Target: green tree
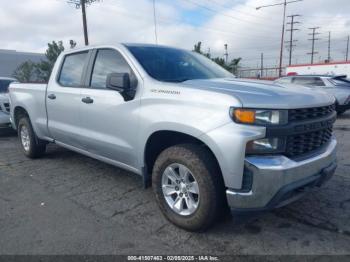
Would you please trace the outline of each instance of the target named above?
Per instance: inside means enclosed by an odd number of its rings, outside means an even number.
[[[242,58],[240,57],[238,58],[236,58],[232,59],[228,66],[227,66],[229,71],[233,73],[233,74],[237,74],[239,68],[239,64]]]
[[[193,51],[199,53],[199,54],[203,54],[201,50],[201,44],[202,44],[200,40],[198,43],[194,45],[194,47]]]
[[[201,54],[209,58],[216,63],[228,71],[234,74],[236,74],[238,70],[239,66],[239,64],[242,58],[241,57],[232,59],[230,62],[231,63],[226,64],[225,59],[220,57],[211,58],[210,54],[208,53],[203,53],[201,49],[202,45],[202,42],[199,41],[198,43],[194,45],[194,47],[193,51],[197,53]]]
[[[36,70],[36,66],[33,62],[28,60],[20,65],[16,68],[13,74],[14,77],[21,82],[30,82],[35,80]]]
[[[57,58],[64,49],[63,42],[61,41],[56,42],[52,40],[52,43],[48,43],[48,47],[45,53],[46,60],[42,60],[38,63],[30,62],[32,61],[27,61],[23,63],[14,71],[13,76],[17,78],[19,81],[24,82],[35,81],[44,82],[48,82],[53,67],[57,59]]]
[[[39,80],[41,80],[47,82],[49,79],[51,72],[56,61],[61,52],[65,51],[64,50],[63,42],[61,41],[57,41],[59,42],[52,41],[52,43],[48,43],[48,47],[45,53],[46,59],[47,60],[42,60],[37,65],[36,63],[37,72]]]
[[[201,49],[202,42],[200,40],[198,43],[194,45],[194,47],[193,51],[197,53],[201,54],[209,58],[210,58],[210,54],[209,52],[207,53],[203,53]]]
[[[224,59],[219,57],[214,57],[216,58],[212,58],[213,61],[227,70],[228,70],[228,68],[226,64],[225,65],[225,61]]]

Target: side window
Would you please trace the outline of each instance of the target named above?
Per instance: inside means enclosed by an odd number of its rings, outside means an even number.
[[[312,77],[296,77],[293,79],[293,83],[299,85],[314,86],[314,78]]]
[[[84,66],[86,64],[88,57],[88,52],[79,52],[81,53],[76,53],[68,55],[65,56],[58,81],[61,85],[71,87],[76,87],[81,86],[81,83]]]
[[[325,86],[325,84],[323,80],[321,78],[317,77],[315,78],[314,79],[313,86]]]
[[[90,86],[94,88],[106,88],[107,75],[111,73],[129,73],[130,77],[131,86],[136,87],[137,82],[136,78],[130,67],[120,53],[115,50],[109,49],[102,49],[98,51],[95,60],[91,78]]]

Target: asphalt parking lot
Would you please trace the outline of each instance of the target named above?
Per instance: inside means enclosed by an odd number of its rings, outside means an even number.
[[[338,168],[334,177],[319,190],[312,192],[302,199],[286,207],[271,212],[243,215],[225,219],[221,223],[204,233],[190,233],[177,228],[164,219],[155,202],[151,188],[144,191],[140,177],[114,167],[50,144],[46,157],[36,160],[28,160],[21,152],[16,135],[10,133],[0,134],[0,254],[193,254],[350,254],[350,112],[336,120],[335,133],[339,143],[338,154]]]

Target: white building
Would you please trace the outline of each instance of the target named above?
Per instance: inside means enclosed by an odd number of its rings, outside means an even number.
[[[294,74],[303,75],[346,75],[350,78],[350,61],[344,61],[340,62],[321,63],[311,64],[303,64],[287,66],[286,69],[286,74],[289,75],[296,75]]]

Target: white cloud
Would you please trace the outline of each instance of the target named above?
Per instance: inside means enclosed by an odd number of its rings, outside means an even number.
[[[279,51],[282,16],[282,6],[279,6],[257,10],[253,7],[264,4],[277,3],[272,0],[250,0],[246,1],[212,0],[156,0],[156,5],[158,25],[158,37],[161,44],[173,45],[189,49],[198,41],[202,41],[204,50],[210,48],[213,55],[224,55],[223,44],[228,43],[230,57],[243,57],[243,63],[250,66],[256,66],[260,53],[264,52],[267,65],[275,64],[278,59]],[[53,40],[63,40],[67,47],[69,39],[77,40],[79,46],[83,44],[82,24],[81,11],[66,3],[66,0],[0,0],[0,49],[14,49],[26,51],[44,51],[47,43]],[[105,0],[87,8],[90,43],[95,44],[123,42],[143,42],[154,43],[154,31],[152,1],[148,0]],[[295,39],[299,39],[295,52],[294,61],[303,62],[309,61],[307,55],[310,45],[307,27],[320,26],[321,40],[316,42],[316,48],[319,52],[318,58],[324,59],[327,54],[327,42],[328,30],[332,31],[332,58],[339,60],[344,57],[346,35],[350,28],[350,21],[348,13],[350,5],[348,0],[329,1],[325,0],[306,0],[288,5],[287,14],[299,14],[304,15],[298,19],[303,23],[298,26],[301,30],[295,33]],[[200,26],[193,26],[198,23],[186,23],[192,18],[184,17],[185,12],[198,13],[201,18],[207,18]],[[199,7],[198,5],[206,6],[209,10]],[[287,61],[287,51],[285,50],[285,61]],[[290,37],[287,31],[286,40]],[[189,2],[199,3],[197,5]]]

